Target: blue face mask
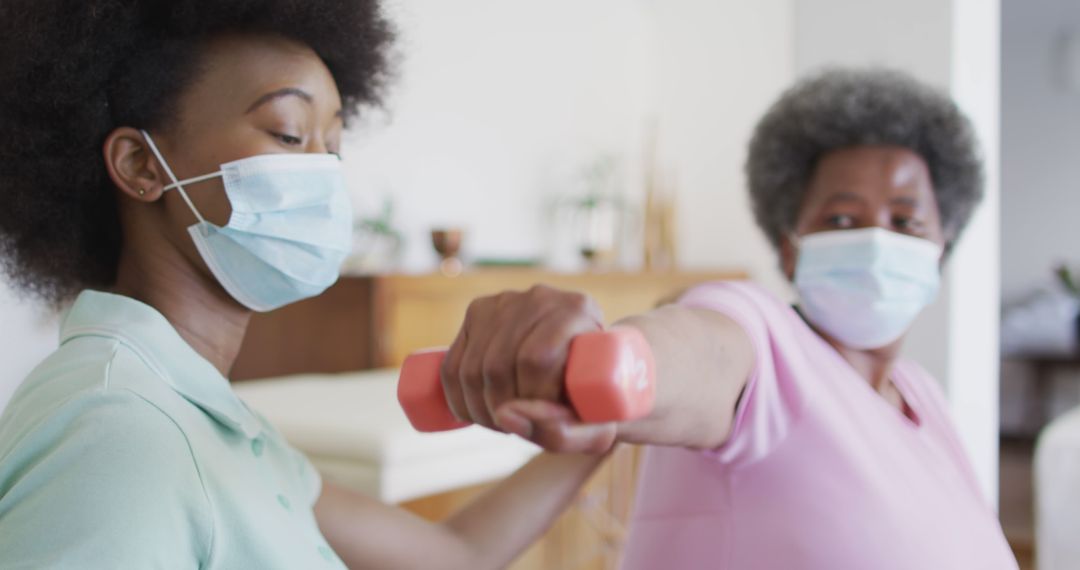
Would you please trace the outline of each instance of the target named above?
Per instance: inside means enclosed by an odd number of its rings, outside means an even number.
[[[879,228],[823,232],[798,237],[799,257],[795,272],[795,285],[800,295],[800,309],[812,324],[848,347],[856,349],[870,349],[883,347],[899,339],[911,325],[917,315],[935,299],[939,288],[942,248],[929,240],[904,235]]]
[[[188,230],[202,258],[221,285],[234,299],[254,311],[265,312],[321,293],[337,280],[341,265],[351,247],[352,209],[344,184],[339,157],[327,154],[269,154],[253,156],[222,165],[220,171],[182,181],[177,179],[148,133],[142,131],[149,147],[173,182],[165,190],[177,189],[198,220]],[[205,220],[193,205],[183,186],[222,177],[232,213],[227,225],[221,228]]]

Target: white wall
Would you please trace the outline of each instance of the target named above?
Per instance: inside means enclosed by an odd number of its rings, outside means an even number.
[[[41,359],[56,347],[58,340],[58,318],[39,306],[15,296],[13,291],[0,280],[0,412],[4,408],[11,394],[26,375]]]
[[[1064,32],[1080,33],[1080,4],[1074,0],[1003,0],[1002,64],[1002,237],[1001,270],[1002,288],[1007,299],[1023,293],[1026,288],[1043,284],[1051,279],[1051,267],[1067,260],[1074,267],[1080,265],[1080,168],[1080,93],[1064,91],[1060,82],[1055,51]]]
[[[949,85],[952,17],[949,2],[938,0],[912,0],[902,3],[885,0],[795,0],[795,58],[797,74],[801,75],[827,65],[885,65],[903,69],[940,88],[947,89]]]
[[[998,152],[999,14],[997,3],[980,0],[915,0],[899,3],[888,0],[800,0],[795,3],[795,56],[797,73],[803,74],[827,65],[886,65],[904,70],[950,93],[974,122],[984,150],[987,170],[987,197],[951,259],[939,301],[921,316],[908,339],[907,353],[943,382],[958,429],[972,459],[987,499],[997,501],[998,378],[999,244]]]
[[[624,157],[628,182],[637,181],[644,123],[655,106],[655,28],[643,3],[623,0],[547,0],[543,2],[507,2],[503,0],[397,0],[390,3],[390,14],[400,28],[400,67],[386,115],[361,127],[345,147],[347,175],[359,208],[371,210],[386,194],[395,198],[399,225],[407,235],[406,270],[432,270],[434,257],[428,233],[433,226],[450,225],[466,228],[466,251],[474,256],[534,257],[546,253],[546,242],[556,237],[544,211],[559,196],[577,192],[575,173],[586,161],[608,153]]]
[[[702,2],[694,0],[548,0],[544,2],[506,2],[502,0],[397,0],[390,11],[401,27],[402,70],[386,116],[354,136],[346,148],[346,165],[358,207],[369,211],[388,193],[396,198],[400,225],[408,236],[405,270],[424,271],[434,266],[427,230],[436,225],[459,225],[468,229],[467,250],[474,256],[532,257],[548,253],[560,230],[548,223],[544,210],[558,195],[577,192],[573,175],[582,163],[602,153],[623,155],[628,197],[640,199],[642,139],[649,120],[659,117],[662,154],[668,158],[667,167],[678,170],[680,256],[689,267],[739,266],[770,279],[774,264],[770,250],[752,224],[740,166],[753,122],[791,79],[790,0],[750,2]]]
[[[982,146],[986,168],[986,196],[950,261],[948,291],[949,368],[946,377],[946,392],[962,438],[971,454],[985,491],[993,503],[997,504],[1000,380],[999,340],[1001,220],[1000,187],[1000,3],[983,0],[954,0],[953,10],[952,65],[951,90],[956,100],[973,121]]]
[[[768,107],[794,79],[794,42],[792,30],[792,6],[789,0],[760,0],[753,2],[703,2],[696,0],[655,0],[653,4],[659,29],[662,135],[661,148],[669,167],[678,171],[680,260],[687,267],[737,267],[749,270],[754,277],[781,295],[787,293],[786,281],[779,270],[775,253],[753,221],[742,167],[753,127]]]

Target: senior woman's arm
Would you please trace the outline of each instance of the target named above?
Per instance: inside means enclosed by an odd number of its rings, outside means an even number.
[[[432,523],[401,509],[387,505],[326,481],[315,507],[315,514],[321,531],[340,558],[351,568],[415,568],[457,570],[479,570],[504,568],[543,533],[566,507],[589,476],[607,455],[557,455],[544,453],[540,455],[500,484],[442,523]]]
[[[539,286],[524,292],[506,292],[474,301],[443,365],[442,378],[447,400],[456,416],[485,426],[517,433],[553,451],[588,451],[596,442],[576,433],[583,428],[570,420],[559,422],[535,421],[551,404],[565,405],[564,373],[569,344],[577,334],[601,329],[603,317],[593,301],[586,295]],[[656,402],[649,417],[611,427],[619,439],[627,442],[712,449],[727,440],[736,407],[754,363],[754,351],[747,333],[734,320],[714,311],[678,305],[669,305],[621,321],[617,324],[639,328],[649,342],[656,362]]]
[[[668,305],[644,314],[625,319],[616,324],[635,327],[643,333],[652,348],[657,370],[656,399],[653,412],[642,420],[618,424],[618,439],[626,442],[712,449],[725,442],[731,430],[736,406],[754,364],[754,352],[748,336],[741,326],[726,316],[711,310]]]

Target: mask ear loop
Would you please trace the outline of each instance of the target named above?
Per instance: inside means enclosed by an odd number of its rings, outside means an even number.
[[[165,160],[148,132],[144,130],[140,130],[152,152],[173,182],[174,183],[165,187],[163,191],[167,191],[173,188],[177,189],[185,202],[201,224],[205,224],[206,222],[194,205],[179,181]],[[220,172],[210,174],[187,180],[186,182],[191,183],[198,182],[219,176]]]

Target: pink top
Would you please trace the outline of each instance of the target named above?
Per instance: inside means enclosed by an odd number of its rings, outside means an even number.
[[[744,327],[756,351],[756,365],[737,408],[732,435],[719,449],[703,452],[677,448],[650,448],[645,456],[623,568],[628,569],[878,570],[1017,569],[1017,564],[1008,547],[994,512],[978,491],[975,476],[947,414],[944,397],[934,379],[912,362],[900,361],[893,380],[917,418],[913,421],[878,395],[835,350],[810,329],[794,310],[750,283],[703,284],[687,293],[679,303],[721,312]]]

